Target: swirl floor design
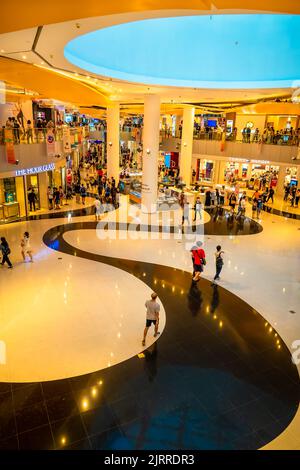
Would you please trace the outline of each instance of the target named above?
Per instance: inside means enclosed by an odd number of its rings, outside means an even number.
[[[57,251],[117,267],[137,277],[158,293],[166,312],[166,327],[160,339],[140,355],[98,372],[63,380],[30,384],[0,384],[3,399],[0,407],[1,419],[0,448],[86,449],[256,449],[263,446],[284,431],[295,415],[299,402],[299,376],[288,349],[281,339],[260,314],[239,298],[221,287],[211,286],[209,281],[203,279],[197,284],[191,282],[191,273],[161,265],[109,257],[90,253],[71,246],[64,240],[64,233],[75,230],[90,230],[96,228],[96,222],[79,222],[50,228],[42,238],[47,246]],[[12,430],[14,421],[22,422],[39,420],[39,428],[15,436]],[[3,440],[5,430],[11,433],[11,437]],[[86,396],[94,398],[85,403]]]

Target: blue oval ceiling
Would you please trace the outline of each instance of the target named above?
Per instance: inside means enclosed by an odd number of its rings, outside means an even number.
[[[102,29],[77,37],[66,45],[64,51],[65,57],[72,63],[92,73],[129,81],[148,84],[206,88],[268,88],[300,86],[300,15],[248,15],[235,15],[191,16],[151,19],[122,24]]]

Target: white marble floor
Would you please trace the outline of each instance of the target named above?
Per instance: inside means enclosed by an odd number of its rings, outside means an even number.
[[[51,227],[72,221],[95,220],[92,216],[69,219],[45,220],[16,223],[1,227],[1,236],[6,236],[12,248],[13,270],[1,269],[0,274],[1,310],[0,314],[1,338],[6,344],[6,362],[0,365],[0,381],[30,381],[47,380],[81,374],[112,365],[136,354],[142,349],[140,340],[144,322],[144,302],[150,293],[149,288],[142,282],[115,268],[52,251],[42,243],[42,234]],[[261,219],[264,231],[256,235],[227,237],[210,235],[204,238],[208,262],[203,276],[210,279],[214,273],[213,254],[218,243],[225,251],[225,265],[223,269],[221,285],[246,301],[261,313],[271,325],[275,327],[291,351],[293,342],[300,338],[300,271],[299,266],[300,222],[262,212]],[[65,233],[65,239],[73,245],[85,250],[110,256],[151,262],[191,270],[190,254],[185,243],[171,235],[166,240],[161,233],[157,239],[143,239],[143,234],[135,234],[135,239],[99,239],[94,229]],[[265,448],[300,448],[300,414],[299,411],[290,426]],[[25,229],[31,233],[35,259],[33,264],[21,264],[19,241]],[[110,220],[131,221],[144,216],[125,213],[123,204],[116,214],[109,213],[104,216]]]

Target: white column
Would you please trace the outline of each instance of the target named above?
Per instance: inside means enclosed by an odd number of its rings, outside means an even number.
[[[276,188],[276,194],[281,196],[284,192],[284,185],[286,173],[286,171],[288,167],[286,166],[281,166],[279,167],[278,178]]]
[[[120,142],[119,133],[120,133],[119,128],[120,113],[119,104],[115,104],[107,108],[107,172],[108,178],[114,177],[118,183],[119,177],[119,140]]]
[[[159,143],[160,104],[160,98],[156,95],[146,95],[144,105],[144,117],[143,140],[143,159],[142,163],[143,167],[142,186],[142,211],[145,213],[151,213],[156,212],[157,193],[158,191],[157,184],[158,186],[158,165]]]
[[[183,182],[188,186],[190,185],[191,179],[192,156],[193,146],[194,117],[195,113],[195,107],[188,107],[184,108],[183,119],[183,124],[181,145],[180,164],[180,174],[183,178]]]

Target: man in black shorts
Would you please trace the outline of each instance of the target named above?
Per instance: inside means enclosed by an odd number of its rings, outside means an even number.
[[[145,306],[147,310],[146,313],[146,325],[144,330],[144,334],[142,344],[144,347],[148,330],[152,323],[154,324],[154,330],[155,328],[154,337],[155,337],[159,335],[158,329],[159,319],[160,306],[156,300],[157,298],[157,294],[153,292],[151,295],[151,299],[146,301]]]

